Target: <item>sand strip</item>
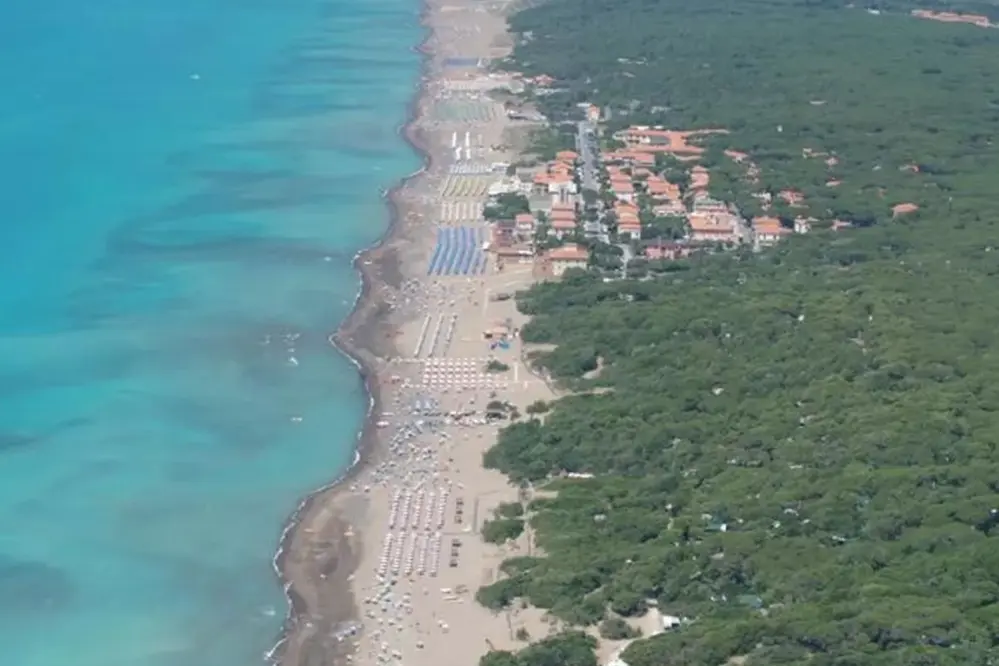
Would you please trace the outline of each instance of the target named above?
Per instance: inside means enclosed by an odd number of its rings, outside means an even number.
[[[501,401],[520,408],[551,395],[544,383],[519,367],[522,351],[514,333],[524,323],[511,300],[491,300],[490,294],[513,291],[534,281],[532,265],[495,266],[479,247],[487,229],[479,216],[488,184],[503,175],[488,166],[515,157],[504,150],[511,126],[502,106],[483,92],[494,84],[479,63],[506,53],[504,5],[429,0],[421,19],[431,33],[418,49],[425,55],[424,74],[403,135],[425,158],[424,168],[387,194],[394,222],[384,240],[355,259],[363,283],[354,311],[331,341],[357,363],[372,399],[366,424],[358,440],[358,461],[344,478],[304,500],[287,527],[275,564],[288,593],[291,609],[282,638],[270,657],[286,666],[314,666],[338,663],[475,663],[487,649],[519,647],[525,634],[536,640],[552,628],[532,609],[494,615],[473,602],[476,588],[497,578],[499,562],[515,552],[530,552],[530,534],[501,548],[483,543],[478,532],[500,502],[518,501],[518,493],[501,475],[482,469],[481,458],[502,424],[486,419],[486,404]],[[482,333],[500,327],[511,334],[503,345],[491,344]],[[442,237],[442,211],[458,211],[461,219]],[[490,358],[510,366],[505,372],[487,372]]]

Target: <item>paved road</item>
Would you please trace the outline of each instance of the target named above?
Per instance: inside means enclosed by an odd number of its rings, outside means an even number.
[[[589,189],[598,193],[600,189],[598,177],[598,167],[597,154],[594,148],[596,127],[590,121],[582,121],[577,123],[576,145],[581,161],[581,185],[583,189]],[[608,231],[605,224],[599,223],[597,224],[587,224],[585,228],[587,235],[594,236],[604,243],[609,242]]]
[[[593,142],[591,138],[595,130],[591,122],[582,121],[577,124],[577,134],[576,138],[577,150],[581,157],[582,165],[581,183],[583,188],[599,191],[599,186],[597,176],[597,157],[593,148]]]

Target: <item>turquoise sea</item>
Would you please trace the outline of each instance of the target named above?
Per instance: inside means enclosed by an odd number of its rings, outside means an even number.
[[[419,75],[419,57],[410,49],[421,40],[417,0],[8,0],[0,27],[0,171],[0,641],[4,662],[18,666],[244,666],[260,662],[277,637],[286,607],[270,565],[284,521],[302,496],[348,467],[367,401],[355,368],[327,345],[327,336],[348,313],[359,287],[350,259],[384,232],[389,218],[380,192],[420,166],[418,158],[397,135]]]

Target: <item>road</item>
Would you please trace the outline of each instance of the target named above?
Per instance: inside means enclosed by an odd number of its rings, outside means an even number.
[[[599,191],[599,183],[597,177],[597,158],[594,146],[595,127],[588,121],[580,121],[577,125],[576,146],[582,162],[581,171],[581,184],[584,189]]]
[[[577,152],[580,156],[581,166],[581,172],[580,176],[581,186],[584,190],[588,189],[599,193],[600,187],[598,176],[598,167],[597,152],[595,146],[596,129],[593,123],[586,121],[577,122],[576,144]],[[594,222],[585,224],[584,230],[587,236],[598,238],[603,243],[609,243],[608,230],[603,223]]]

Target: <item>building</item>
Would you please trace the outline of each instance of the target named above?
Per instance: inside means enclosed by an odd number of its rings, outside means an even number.
[[[558,203],[553,206],[549,214],[549,219],[552,229],[558,237],[562,237],[575,231],[577,227],[577,216],[575,206],[569,203]]]
[[[637,218],[639,214],[639,207],[633,203],[620,201],[614,204],[613,212],[618,220],[629,217],[633,217]]]
[[[564,151],[560,154],[573,156],[573,160],[567,161],[559,159],[548,163],[543,171],[536,173],[533,178],[533,193],[546,193],[554,195],[565,196],[577,193],[578,189],[574,177],[575,168],[573,162],[578,155],[572,151]]]
[[[491,246],[495,248],[506,247],[514,245],[516,241],[516,229],[514,220],[498,220],[491,224]]]
[[[589,251],[585,248],[575,244],[569,244],[555,248],[547,252],[543,257],[544,261],[549,267],[552,275],[557,277],[562,275],[566,271],[572,268],[586,268],[589,260]]]
[[[577,186],[571,174],[542,172],[535,174],[533,180],[534,186],[532,191],[536,193],[544,193],[561,196],[575,194],[577,193]]]
[[[710,183],[710,176],[708,171],[704,166],[697,165],[691,169],[690,191],[696,194],[698,192],[706,192]]]
[[[511,246],[507,247],[489,248],[495,258],[495,265],[498,271],[502,271],[506,264],[519,264],[530,263],[533,259],[533,251],[530,247],[524,246]]]
[[[551,222],[551,227],[554,233],[557,237],[562,238],[575,232],[578,226],[577,221],[573,218],[569,219],[553,219]]]
[[[588,121],[592,123],[596,123],[600,121],[601,115],[601,111],[599,107],[595,105],[589,104],[586,109],[586,117]]]
[[[982,15],[962,14],[951,12],[938,12],[922,9],[918,9],[911,12],[912,16],[919,18],[943,22],[956,23],[964,23],[987,28],[992,26],[988,17]]]
[[[643,166],[650,167],[655,165],[655,155],[652,153],[633,150],[623,149],[615,151],[601,153],[601,161],[605,164],[632,166]]]
[[[640,220],[636,217],[627,217],[619,218],[617,225],[617,231],[619,235],[628,234],[632,239],[636,239],[640,238],[642,229]]]
[[[803,234],[811,232],[812,227],[818,220],[813,217],[803,217],[799,216],[795,218],[793,229],[795,233]]]
[[[752,220],[754,244],[757,249],[773,245],[785,238],[793,234],[793,230],[783,226],[780,220],[774,217],[757,217]]]
[[[702,195],[695,199],[692,206],[694,212],[718,215],[723,215],[730,212],[729,206],[724,202],[706,195]]]
[[[694,250],[689,246],[681,243],[656,240],[649,243],[644,249],[643,254],[647,260],[675,260],[683,258],[689,255]]]
[[[648,195],[655,201],[666,201],[679,200],[681,197],[681,192],[679,186],[664,179],[657,176],[650,176],[646,181],[646,187]]]
[[[572,164],[579,159],[579,155],[575,151],[567,150],[556,152],[556,159],[558,162]]]
[[[518,194],[529,195],[532,190],[531,182],[525,182],[517,176],[509,176],[501,179],[495,182],[490,185],[487,192],[490,197],[494,197],[503,194]]]
[[[688,217],[688,225],[690,229],[689,239],[694,242],[710,242],[733,243],[739,241],[739,235],[738,226],[734,216],[729,213],[717,214],[698,212],[692,212]]]
[[[521,236],[533,236],[535,231],[536,223],[535,217],[530,213],[520,213],[515,216],[514,221],[514,228],[516,233]]]
[[[704,148],[687,143],[688,138],[715,133],[724,133],[726,130],[707,130],[681,131],[667,130],[660,127],[632,126],[614,134],[614,138],[625,143],[628,147],[634,150],[669,153],[679,157],[697,157],[704,152]]]
[[[779,191],[779,197],[788,205],[792,207],[799,207],[803,205],[805,200],[804,194],[796,190],[790,189]]]
[[[631,202],[635,200],[635,192],[634,187],[630,180],[626,181],[611,181],[611,190],[617,199],[622,201]]]
[[[670,216],[685,217],[687,214],[687,210],[681,201],[666,201],[668,202],[654,205],[651,210],[654,215],[664,217]]]

